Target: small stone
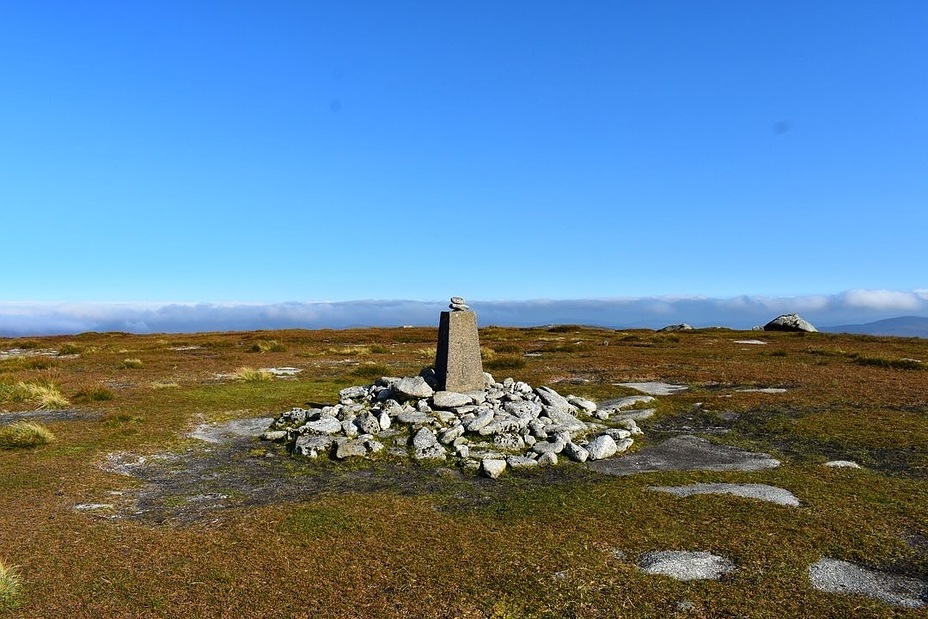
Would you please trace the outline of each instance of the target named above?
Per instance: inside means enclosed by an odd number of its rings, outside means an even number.
[[[453,304],[465,304],[466,302],[464,298],[459,296],[452,296],[449,301]]]
[[[388,430],[391,426],[391,420],[389,415],[382,410],[378,416],[378,422],[382,431]]]
[[[432,396],[435,391],[428,384],[422,376],[415,377],[403,377],[394,387],[395,392],[407,398],[428,398]]]
[[[306,428],[311,432],[319,434],[334,434],[342,431],[342,424],[337,418],[324,418],[317,421],[309,422],[302,427]]]
[[[359,432],[363,434],[375,434],[381,431],[381,425],[378,417],[371,412],[363,412],[354,419],[353,422],[358,429]]]
[[[359,433],[358,428],[354,423],[353,419],[347,419],[343,421],[342,420],[341,425],[342,431],[347,437],[352,438],[358,436]]]
[[[272,431],[266,431],[260,435],[260,439],[266,441],[278,441],[286,439],[288,434],[286,430],[276,430]]]
[[[824,466],[836,468],[845,468],[860,469],[861,467],[859,464],[853,461],[845,460],[835,460],[824,463]]]
[[[404,409],[396,416],[396,420],[405,424],[416,424],[427,423],[431,418],[425,413],[414,410],[408,410]]]
[[[494,446],[499,449],[510,450],[521,450],[525,448],[525,443],[523,439],[519,434],[509,433],[505,433],[494,436],[493,442]]]
[[[529,457],[523,456],[511,456],[506,459],[507,466],[513,469],[518,469],[533,468],[539,465],[538,461]]]
[[[494,415],[493,410],[485,410],[479,414],[476,418],[467,425],[466,430],[472,432],[478,432],[493,421]]]
[[[415,448],[413,457],[417,460],[434,459],[446,459],[446,452],[444,447],[435,441],[435,443],[422,447]]]
[[[596,437],[586,446],[591,460],[599,460],[611,457],[617,452],[617,446],[614,440],[611,436],[605,434]]]
[[[455,446],[455,452],[458,457],[463,458],[469,458],[470,448],[467,444],[460,444]]]
[[[481,470],[484,475],[493,479],[497,479],[505,470],[507,466],[507,461],[500,459],[486,458],[481,461]]]
[[[323,452],[327,452],[334,442],[334,439],[330,436],[308,435],[297,437],[293,449],[294,454],[315,458]]]
[[[558,463],[558,456],[553,452],[549,452],[542,454],[538,457],[537,461],[540,466],[556,466]]]
[[[564,447],[563,452],[568,458],[577,462],[584,462],[591,456],[587,449],[572,442],[568,442]]]
[[[616,453],[623,453],[629,449],[633,445],[634,441],[632,438],[624,438],[616,443]]]
[[[437,391],[432,396],[432,405],[437,408],[446,409],[453,409],[471,404],[473,399],[465,394],[449,391]]]
[[[368,388],[361,386],[353,386],[340,390],[339,394],[340,400],[345,401],[359,399],[366,397],[368,394]]]
[[[567,395],[566,401],[589,414],[595,412],[597,409],[597,404],[587,399],[573,395]]]
[[[336,439],[336,444],[335,457],[339,459],[345,459],[351,457],[362,457],[366,456],[368,452],[367,448],[362,441],[358,441],[346,438]]]
[[[453,426],[444,430],[439,433],[438,438],[439,442],[446,445],[452,443],[457,439],[463,436],[465,429],[463,425],[459,424],[460,425]]]
[[[423,427],[416,432],[412,439],[412,444],[415,449],[422,449],[437,444],[438,440],[432,430],[426,427]]]

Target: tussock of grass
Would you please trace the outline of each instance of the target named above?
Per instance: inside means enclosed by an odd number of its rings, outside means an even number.
[[[138,369],[142,368],[144,364],[142,360],[138,358],[125,358],[122,363],[122,367],[126,369]]]
[[[57,386],[52,384],[36,382],[19,382],[14,385],[0,384],[0,403],[9,402],[35,402],[39,410],[52,410],[65,408],[71,404],[61,393]]]
[[[22,586],[21,579],[17,571],[14,567],[6,565],[0,560],[0,610],[12,609],[16,607]]]
[[[492,348],[485,346],[481,346],[480,349],[481,357],[484,362],[494,359],[496,356],[496,351]]]
[[[59,347],[57,352],[57,356],[62,356],[79,354],[83,352],[83,348],[73,343],[66,343]]]
[[[241,367],[233,372],[232,377],[236,380],[247,382],[255,382],[270,381],[273,379],[273,375],[269,372],[248,367]]]
[[[524,359],[515,357],[500,357],[498,358],[492,359],[484,363],[484,367],[489,371],[508,370],[521,369],[525,367],[526,363]]]
[[[45,427],[33,422],[17,421],[10,425],[0,428],[0,448],[5,449],[32,448],[46,444],[54,440],[54,434]]]
[[[349,374],[353,377],[361,378],[371,380],[377,379],[381,377],[391,375],[391,371],[389,367],[383,364],[364,364],[353,369]]]
[[[248,352],[257,353],[280,352],[285,352],[287,348],[276,340],[259,340],[248,348]]]
[[[437,353],[437,347],[426,347],[424,348],[419,348],[413,351],[416,355],[424,357],[431,359],[434,359]]]

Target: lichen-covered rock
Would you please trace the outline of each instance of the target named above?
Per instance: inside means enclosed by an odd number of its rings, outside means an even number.
[[[507,466],[507,460],[491,458],[486,458],[481,461],[481,472],[489,478],[496,479],[504,472]]]
[[[594,438],[586,447],[591,460],[599,460],[611,457],[617,452],[617,446],[613,438],[607,434],[603,434]]]
[[[395,384],[393,388],[395,392],[408,399],[429,398],[434,394],[434,390],[421,375],[415,377],[405,377]]]
[[[763,328],[766,331],[818,332],[812,324],[801,318],[798,314],[791,313],[781,315],[767,323]]]

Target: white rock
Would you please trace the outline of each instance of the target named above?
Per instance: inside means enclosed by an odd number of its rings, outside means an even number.
[[[505,470],[507,466],[506,460],[489,458],[486,458],[481,461],[481,471],[488,477],[495,479],[499,477]]]
[[[698,552],[676,551],[660,551],[647,553],[641,557],[638,566],[645,573],[655,575],[665,575],[677,580],[685,581],[694,580],[716,580],[722,575],[734,571],[735,565],[729,559],[703,551]]]
[[[859,464],[853,461],[845,460],[835,460],[824,463],[824,466],[836,468],[845,468],[860,469],[861,467]]]
[[[596,437],[588,444],[586,448],[589,453],[590,460],[599,460],[611,457],[617,452],[617,446],[614,440],[611,436],[605,434]]]
[[[403,377],[394,387],[395,391],[409,398],[429,398],[434,394],[434,390],[430,387],[424,378],[420,376],[414,377]]]
[[[471,397],[465,394],[451,391],[437,391],[432,396],[432,405],[437,408],[452,409],[473,403]]]
[[[415,449],[423,449],[429,447],[438,443],[438,440],[432,430],[426,427],[422,427],[416,432],[412,439],[412,444]]]
[[[306,428],[311,432],[321,434],[334,434],[342,431],[342,423],[336,418],[325,418],[315,421],[309,422],[302,427]]]
[[[475,418],[467,424],[466,429],[471,432],[478,432],[493,421],[494,417],[494,412],[491,410],[484,410]]]
[[[558,457],[556,453],[552,452],[547,452],[539,456],[537,460],[538,464],[542,466],[556,466],[558,463]]]
[[[511,456],[506,459],[507,466],[513,469],[533,468],[538,466],[538,461],[529,457],[523,456]]]
[[[597,404],[588,399],[573,395],[569,395],[565,398],[569,403],[589,414],[595,412],[597,409]]]
[[[562,453],[572,460],[579,462],[584,462],[591,456],[587,449],[572,442],[567,442]]]

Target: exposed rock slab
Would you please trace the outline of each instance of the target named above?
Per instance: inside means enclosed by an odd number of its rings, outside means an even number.
[[[765,331],[816,332],[818,331],[812,324],[801,318],[798,314],[791,313],[781,315],[767,323],[763,328]]]
[[[704,551],[691,552],[687,551],[657,551],[644,554],[639,560],[638,567],[647,574],[668,576],[676,580],[686,581],[695,580],[717,580],[723,575],[733,571],[737,568],[734,563],[727,558]]]
[[[778,467],[780,462],[766,454],[750,452],[726,446],[713,444],[702,438],[690,435],[682,435],[667,440],[657,445],[643,449],[634,454],[617,459],[596,461],[590,465],[591,469],[604,474],[620,476],[642,473],[684,470],[732,471],[754,471]]]
[[[664,486],[652,486],[650,490],[668,493],[681,497],[687,497],[702,494],[725,494],[766,501],[786,506],[799,506],[799,501],[792,493],[785,489],[764,484],[711,483],[699,483],[690,485],[674,487]]]
[[[672,395],[688,389],[688,387],[681,385],[676,385],[654,381],[648,382],[640,382],[618,383],[618,385],[634,389],[653,396],[661,396]]]
[[[891,605],[907,608],[922,608],[928,605],[928,583],[920,580],[869,569],[848,562],[825,557],[811,565],[808,570],[809,581],[814,588],[830,593],[857,594],[879,600]]]
[[[258,437],[262,435],[274,419],[269,417],[261,417],[259,418],[233,420],[225,422],[220,422],[200,424],[186,435],[210,443],[223,443],[233,438],[246,437]]]

